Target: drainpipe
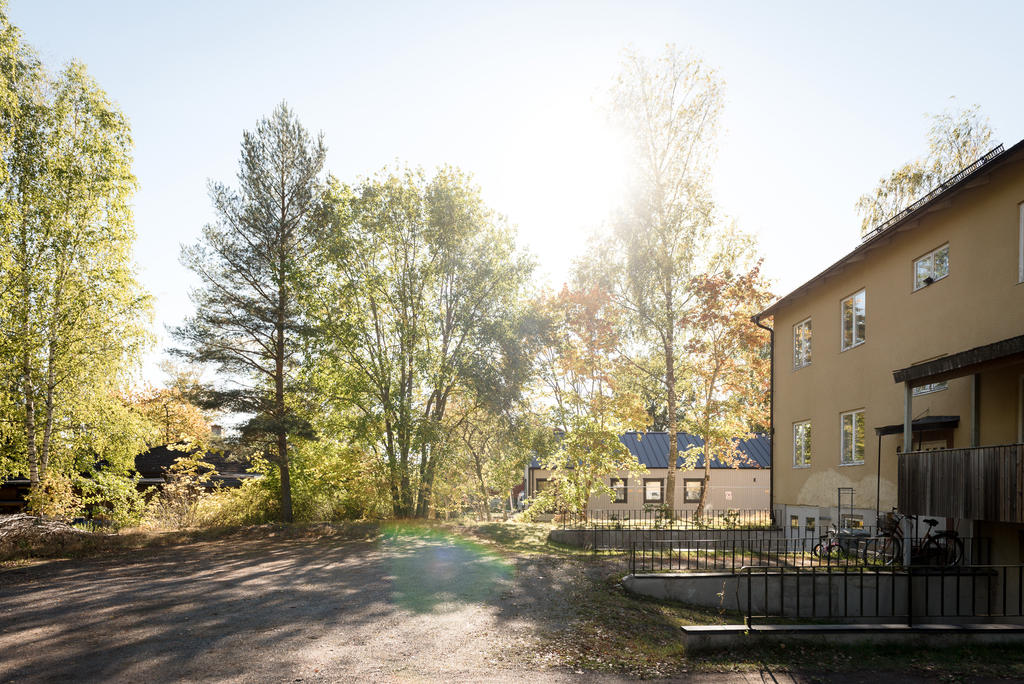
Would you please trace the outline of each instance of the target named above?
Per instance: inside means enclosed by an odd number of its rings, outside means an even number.
[[[770,342],[770,379],[769,402],[769,441],[770,459],[769,488],[769,509],[773,525],[776,525],[774,505],[774,479],[776,463],[774,449],[774,364],[775,348],[774,329],[760,323],[760,314],[751,317],[752,322],[758,327],[768,331]]]

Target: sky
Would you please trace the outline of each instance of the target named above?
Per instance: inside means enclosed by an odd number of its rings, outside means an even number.
[[[156,383],[163,379],[155,365],[173,343],[165,329],[180,324],[192,309],[187,292],[199,283],[178,261],[181,245],[195,242],[213,215],[206,190],[208,179],[234,183],[242,134],[285,99],[308,128],[325,134],[330,173],[350,183],[396,162],[430,169],[448,163],[473,173],[487,202],[518,228],[519,240],[539,261],[538,282],[558,288],[593,233],[604,227],[622,194],[622,155],[606,120],[604,105],[626,47],[655,58],[670,43],[703,59],[725,81],[725,105],[713,174],[714,195],[722,213],[757,236],[776,294],[785,294],[855,247],[860,237],[854,202],[891,169],[924,153],[929,114],[957,103],[981,105],[999,140],[1009,146],[1024,137],[1024,40],[1024,3],[1016,2],[554,2],[266,2],[231,0],[178,2],[10,0],[9,17],[53,70],[74,57],[84,64],[131,121],[135,143],[137,261],[141,282],[155,297],[156,347],[146,360],[144,378]]]

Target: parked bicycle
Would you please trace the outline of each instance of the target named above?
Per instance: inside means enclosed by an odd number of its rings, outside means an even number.
[[[844,528],[840,529],[835,524],[830,524],[825,535],[821,535],[819,543],[812,548],[812,555],[818,558],[831,559],[859,559],[861,555],[861,544],[869,538],[868,533]]]
[[[910,564],[944,567],[953,567],[961,564],[965,557],[964,543],[955,530],[932,531],[938,523],[937,519],[929,518],[921,521],[928,526],[919,546],[911,548]],[[903,560],[905,540],[902,523],[906,519],[915,519],[915,517],[902,515],[894,510],[886,518],[885,524],[880,524],[879,535],[864,547],[863,558],[865,563],[873,563],[886,565],[901,564]]]

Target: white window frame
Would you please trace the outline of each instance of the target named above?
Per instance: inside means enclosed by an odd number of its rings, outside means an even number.
[[[793,368],[796,370],[810,365],[812,360],[812,337],[813,331],[811,323],[811,317],[808,317],[793,326]],[[797,333],[798,331],[806,325],[809,332],[805,338]],[[800,348],[798,353],[798,342],[800,342]],[[806,345],[801,343],[806,339]]]
[[[862,345],[866,340],[866,288],[862,288],[848,296],[843,298],[840,303],[840,335],[841,351],[846,351]],[[851,301],[858,297],[859,295],[863,295],[864,303],[864,326],[865,330],[864,337],[858,340],[856,337],[857,328],[855,316],[852,321],[853,330],[852,331],[853,342],[848,347],[845,343],[845,319],[843,313],[846,302]]]
[[[806,420],[793,423],[793,468],[810,468],[812,460],[812,447],[813,433],[811,430],[811,420]],[[797,457],[803,451],[798,452],[798,429],[807,426],[809,434],[806,440],[806,459],[802,461]]]
[[[840,455],[839,462],[840,466],[857,466],[864,465],[865,461],[866,453],[861,454],[861,460],[853,460],[854,453],[856,448],[855,441],[857,416],[859,415],[866,438],[866,432],[865,412],[863,408],[840,413]],[[851,453],[851,460],[845,460],[844,428],[844,424],[846,416],[853,416],[852,430],[854,438],[853,450]],[[864,445],[864,451],[866,452],[866,439]]]
[[[912,270],[912,288],[915,292],[925,288],[932,284],[947,277],[949,273],[949,259],[948,255],[949,247],[949,243],[947,242],[913,261]],[[946,273],[940,276],[936,277],[934,271],[934,258],[935,254],[944,249],[947,251],[947,268]],[[932,283],[917,283],[917,265],[924,261],[929,261],[929,274],[927,277],[932,277]]]
[[[931,383],[914,387],[912,393],[915,397],[941,391],[948,389],[948,381],[938,381],[940,382]]]

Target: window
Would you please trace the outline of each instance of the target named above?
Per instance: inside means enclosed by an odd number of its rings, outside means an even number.
[[[865,290],[860,291],[842,300],[841,304],[842,350],[846,350],[862,344],[865,340],[866,327]]]
[[[799,521],[799,517],[796,515],[790,515],[790,527],[798,530],[800,526]]]
[[[816,522],[814,517],[806,517],[805,525],[805,529],[809,532],[815,530],[815,524]]]
[[[864,410],[858,410],[841,414],[841,452],[840,465],[864,464],[865,432]]]
[[[793,363],[794,369],[801,368],[811,363],[811,319],[809,318],[793,326],[793,333]]]
[[[913,290],[919,290],[947,276],[949,272],[949,245],[947,244],[936,249],[930,253],[914,261],[913,269],[914,281]]]
[[[627,480],[620,478],[610,478],[610,485],[614,493],[612,503],[627,503],[627,499],[628,495],[627,490]]]
[[[804,421],[793,424],[793,467],[809,467],[811,463],[811,425],[810,421]]]
[[[698,503],[704,488],[704,480],[702,479],[684,479],[684,503]]]
[[[863,516],[846,514],[842,518],[842,527],[846,529],[857,530],[862,530],[864,526]]]
[[[942,381],[914,387],[912,391],[913,396],[917,396],[939,391],[947,389],[948,385],[946,381]]]
[[[549,488],[549,483],[548,479],[544,478],[537,478],[535,481],[535,493],[538,494]]]
[[[664,483],[662,479],[644,479],[644,503],[660,503],[664,500],[662,495]]]

